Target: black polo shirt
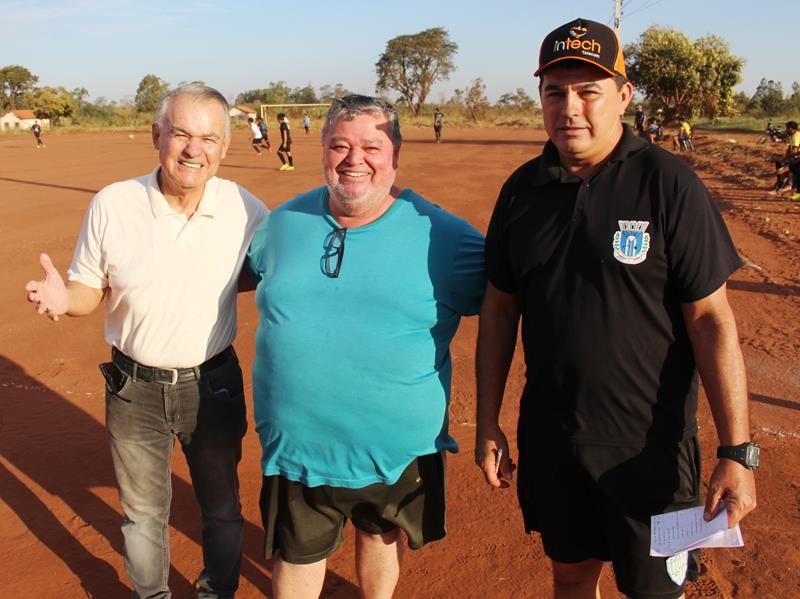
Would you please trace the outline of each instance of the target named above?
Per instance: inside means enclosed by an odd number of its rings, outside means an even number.
[[[486,250],[489,279],[497,289],[520,296],[527,379],[521,405],[520,435],[543,439],[565,438],[575,443],[634,446],[682,440],[696,433],[697,376],[680,304],[700,300],[719,288],[742,263],[719,213],[701,181],[684,161],[637,136],[625,125],[623,136],[606,164],[586,181],[562,170],[557,149],[548,141],[541,156],[521,166],[504,184],[487,231]]]

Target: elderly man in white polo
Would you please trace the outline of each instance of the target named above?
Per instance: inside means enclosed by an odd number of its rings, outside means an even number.
[[[161,164],[148,175],[110,185],[96,195],[89,206],[65,284],[46,253],[39,258],[46,277],[27,283],[26,292],[38,313],[57,321],[61,315],[80,316],[91,313],[104,301],[106,339],[112,347],[112,360],[99,366],[106,381],[107,427],[124,516],[125,568],[137,599],[170,598],[168,521],[171,501],[171,454],[176,437],[186,457],[203,522],[202,541],[204,567],[198,578],[197,598],[232,598],[239,582],[243,526],[237,470],[246,423],[242,375],[232,344],[236,331],[236,294],[240,270],[253,233],[269,212],[265,205],[242,187],[215,176],[231,142],[227,100],[216,90],[193,83],[169,91],[159,104],[152,134]]]

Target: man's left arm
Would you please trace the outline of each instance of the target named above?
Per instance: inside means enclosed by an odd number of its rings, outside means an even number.
[[[750,441],[748,398],[745,366],[739,342],[735,319],[727,298],[725,283],[718,289],[703,299],[682,305],[683,314],[698,370],[705,388],[716,427],[720,445],[737,445]],[[705,505],[705,519],[710,520],[725,503],[728,514],[728,526],[732,527],[756,507],[756,493],[753,471],[735,461],[723,458],[718,461],[709,481],[709,490]]]
[[[483,235],[476,230],[470,225],[465,223],[458,243],[456,247],[449,273],[449,305],[458,314],[462,316],[471,316],[476,315],[480,312],[486,288],[485,240]]]

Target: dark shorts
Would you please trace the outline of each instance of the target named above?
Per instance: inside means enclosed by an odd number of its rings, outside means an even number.
[[[520,448],[518,494],[526,531],[540,531],[545,552],[552,560],[564,563],[575,563],[590,559],[612,561],[619,591],[629,596],[637,598],[656,597],[666,599],[678,597],[682,594],[686,577],[695,580],[699,566],[696,552],[690,555],[685,575],[682,568],[674,568],[674,560],[649,556],[651,515],[700,505],[700,454],[698,440],[693,437],[673,445],[638,448],[576,445],[565,443],[532,443],[530,449]],[[674,581],[667,569],[672,568]]]
[[[257,146],[261,144],[264,140],[262,137],[257,137],[259,138],[253,138],[251,142],[252,145]]]
[[[279,152],[291,152],[291,142],[287,143],[282,143],[278,149]]]
[[[350,519],[356,528],[369,534],[383,534],[400,527],[407,533],[409,548],[418,549],[427,543],[443,538],[446,534],[445,518],[444,458],[441,452],[420,457],[410,463],[395,483],[391,485],[377,483],[358,489],[324,486],[308,487],[280,476],[263,476],[260,505],[265,534],[264,552],[267,559],[279,550],[283,560],[295,564],[308,564],[324,559],[334,552],[341,543],[344,524]]]

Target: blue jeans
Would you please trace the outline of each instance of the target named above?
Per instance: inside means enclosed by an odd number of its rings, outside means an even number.
[[[168,525],[172,492],[171,481],[171,459],[175,438],[179,440],[188,464],[194,490],[202,515],[202,546],[204,567],[199,576],[198,599],[231,598],[237,589],[241,563],[243,519],[241,513],[237,467],[241,457],[241,442],[247,427],[241,367],[233,353],[229,359],[215,370],[196,374],[192,380],[182,380],[174,384],[135,380],[111,363],[100,365],[106,380],[106,424],[124,518],[122,526],[125,548],[125,570],[134,588],[133,599],[165,599],[172,596],[168,586],[169,558]]]

